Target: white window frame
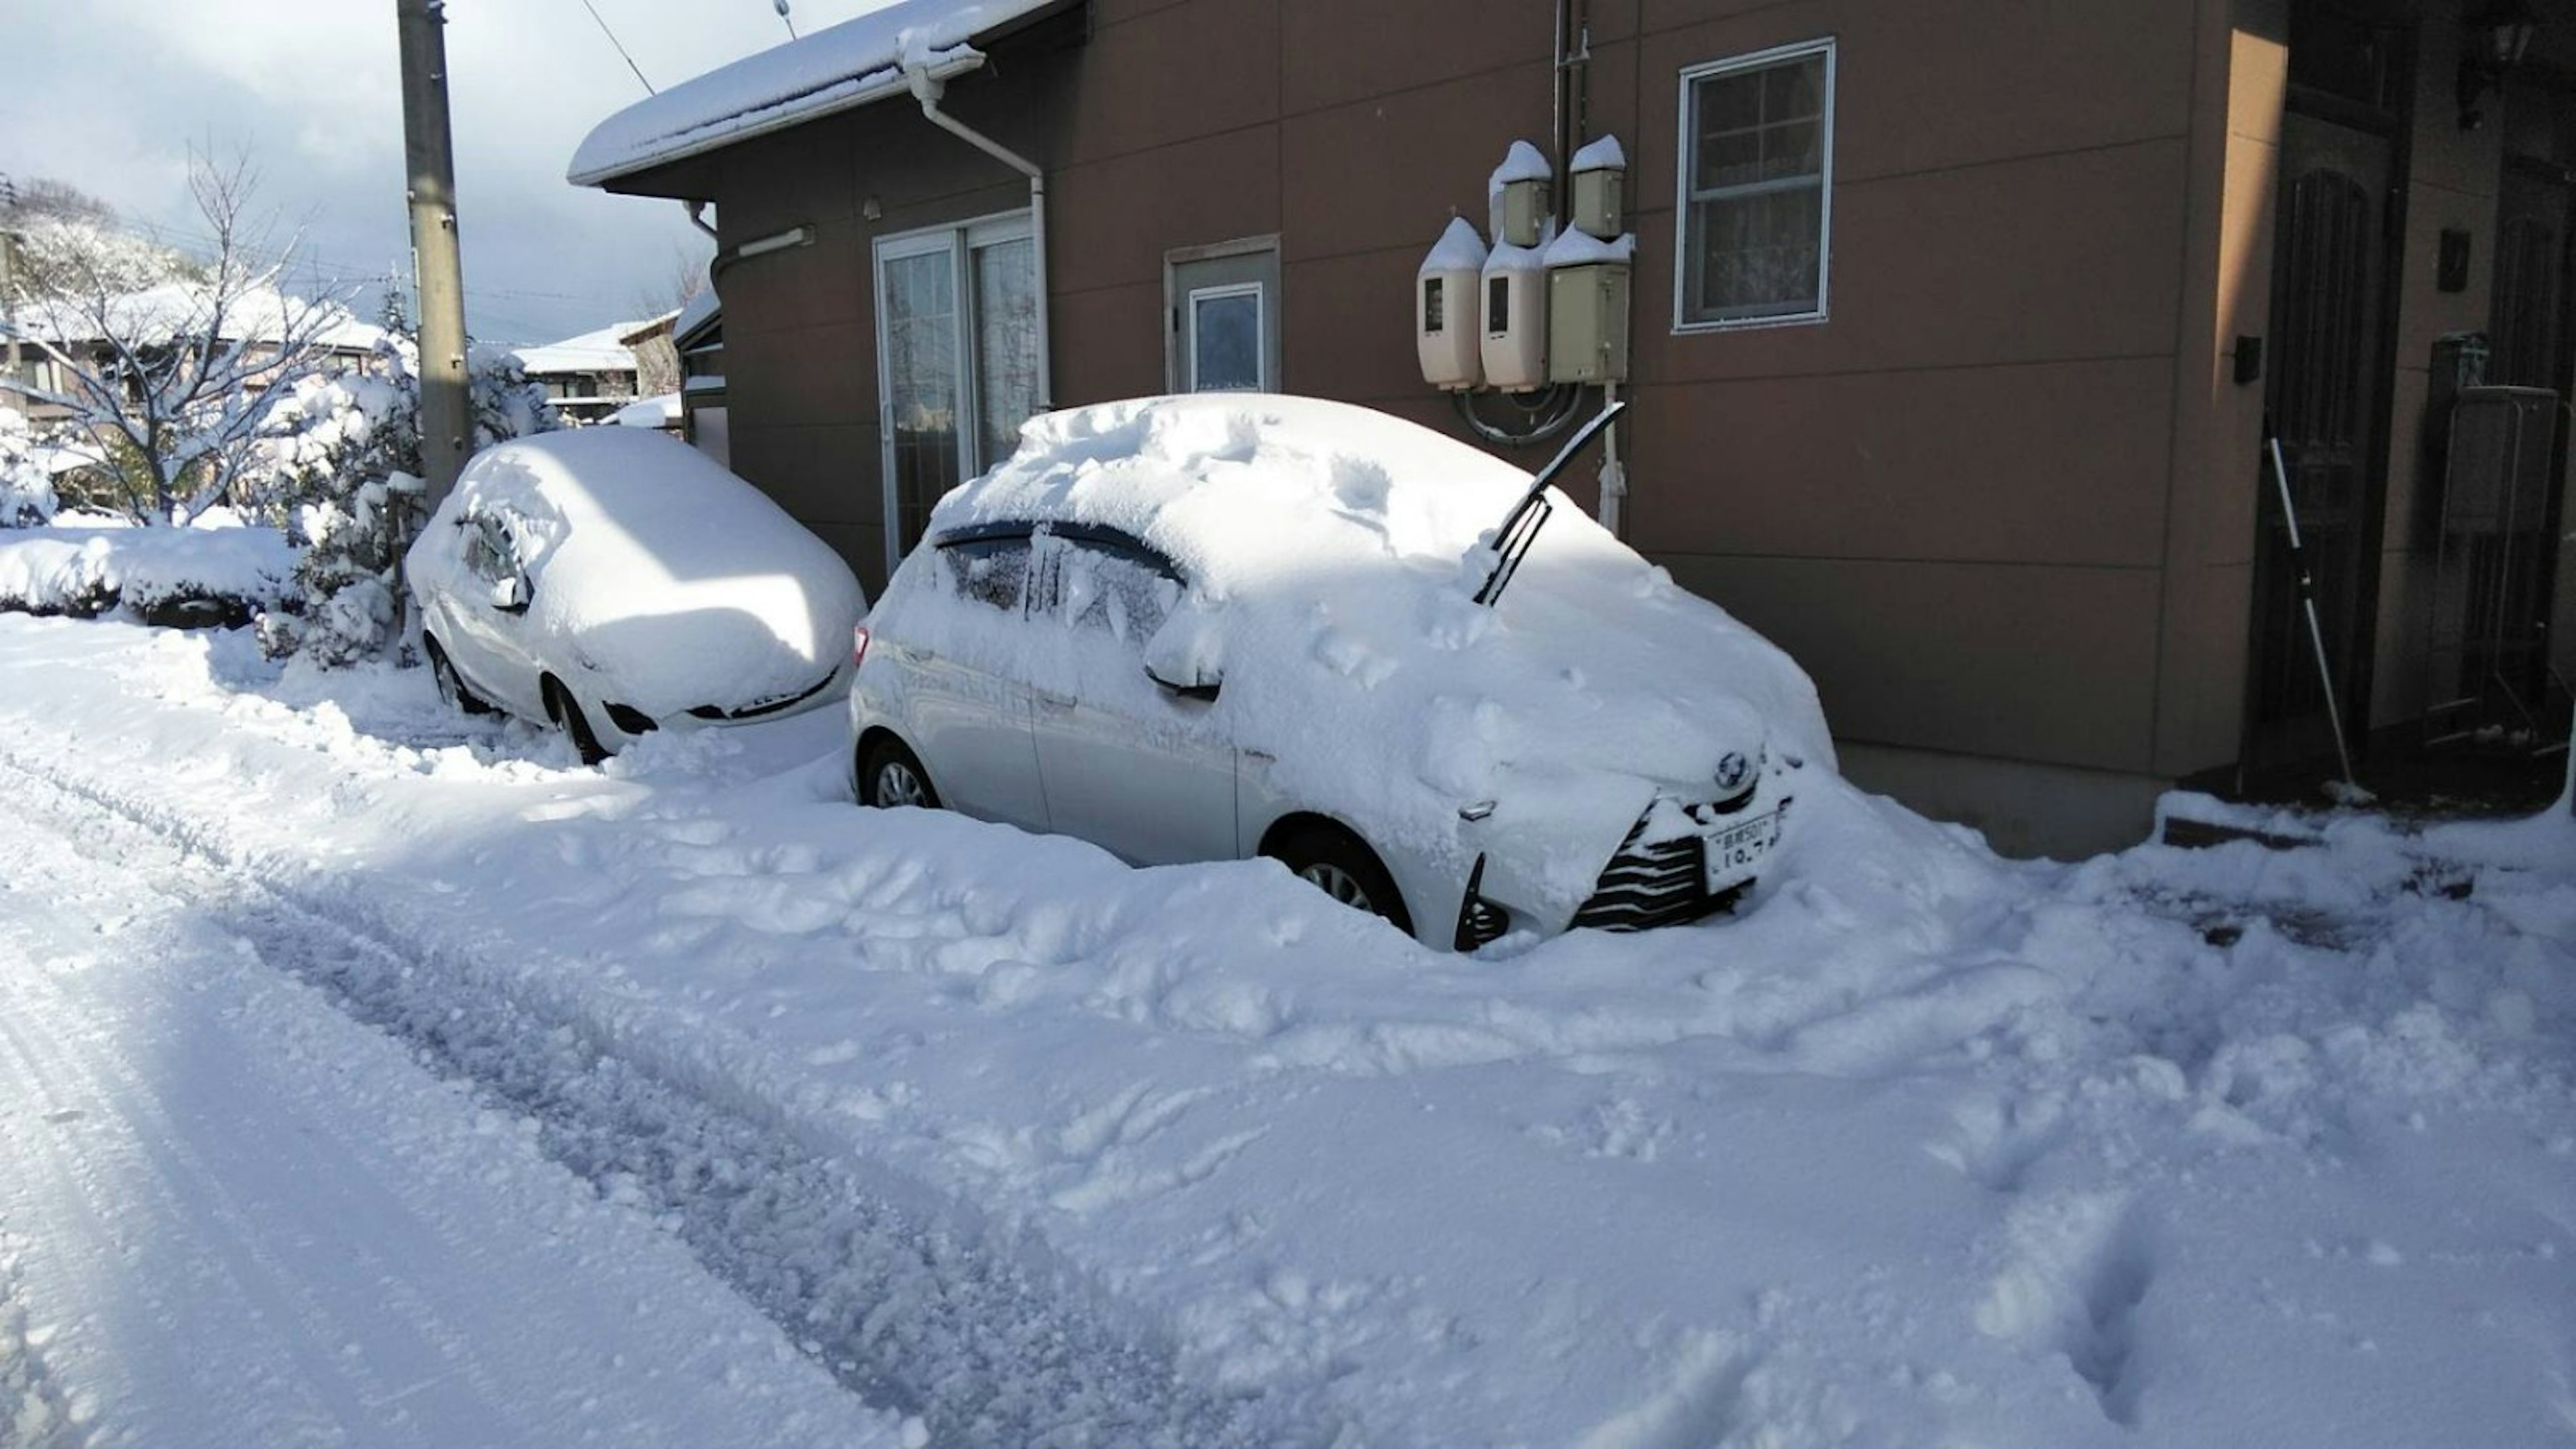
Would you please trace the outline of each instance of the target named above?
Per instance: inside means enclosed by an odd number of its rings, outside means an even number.
[[[976,388],[980,375],[972,286],[972,254],[977,248],[1035,237],[1029,211],[1018,210],[882,236],[872,241],[871,274],[879,406],[881,508],[889,575],[901,563],[899,498],[895,482],[895,445],[885,286],[886,262],[946,253],[950,265],[958,406],[956,418],[960,482],[980,475],[990,464],[982,458],[981,399]]]
[[[1195,309],[1202,300],[1220,300],[1233,297],[1251,297],[1254,302],[1253,319],[1255,323],[1254,352],[1255,384],[1250,388],[1231,391],[1265,391],[1268,350],[1266,319],[1267,304],[1266,285],[1258,280],[1193,288],[1187,293],[1184,303],[1188,318],[1187,338],[1190,345],[1184,360],[1187,370],[1185,391],[1199,393],[1197,374],[1199,316]]]
[[[1820,324],[1829,320],[1833,208],[1838,37],[1828,36],[1689,67],[1680,72],[1676,158],[1675,246],[1672,312],[1673,331],[1678,335]],[[1689,267],[1691,258],[1692,172],[1695,160],[1695,115],[1693,91],[1695,83],[1716,76],[1765,68],[1818,55],[1823,57],[1823,102],[1820,126],[1820,213],[1816,304],[1810,311],[1758,317],[1694,320],[1687,317]]]

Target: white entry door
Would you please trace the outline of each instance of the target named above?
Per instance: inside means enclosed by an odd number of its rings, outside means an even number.
[[[1038,409],[1038,310],[1034,241],[1025,212],[881,239],[875,249],[884,508],[889,572],[921,538],[933,505],[950,489],[1005,460],[1016,447],[1019,426]]]

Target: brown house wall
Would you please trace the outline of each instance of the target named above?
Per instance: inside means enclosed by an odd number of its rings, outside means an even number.
[[[2136,0],[1998,7],[1989,0],[1595,0],[1587,128],[1626,145],[1636,264],[1628,538],[1689,584],[1784,644],[1817,679],[1838,732],[1859,748],[2062,767],[2111,791],[2137,826],[2151,785],[2231,758],[2241,709],[2252,478],[2242,474],[2261,406],[2223,376],[2234,333],[2262,331],[2269,195],[2262,4]],[[1547,136],[1552,8],[1545,0],[1094,0],[1087,43],[1045,56],[998,51],[992,72],[954,83],[948,108],[1048,168],[1055,402],[1070,405],[1164,387],[1164,253],[1174,248],[1275,233],[1281,241],[1285,388],[1367,403],[1456,431],[1455,418],[1415,371],[1407,303],[1414,266],[1454,209],[1482,223],[1484,177],[1511,139]],[[895,99],[637,179],[631,188],[715,197],[727,244],[804,223],[817,244],[741,263],[723,278],[735,464],[842,548],[873,587],[884,574],[869,243],[876,236],[1025,206],[1024,183]],[[1671,328],[1679,79],[1683,67],[1829,34],[1838,40],[1830,321],[1687,335]],[[1923,799],[1937,810],[1979,818],[1973,799]],[[2032,822],[1985,816],[2008,835]]]

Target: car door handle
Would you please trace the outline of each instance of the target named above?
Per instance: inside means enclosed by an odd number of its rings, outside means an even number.
[[[1075,707],[1076,701],[1072,696],[1059,694],[1040,689],[1033,691],[1036,698],[1042,705],[1057,711],[1070,711]]]

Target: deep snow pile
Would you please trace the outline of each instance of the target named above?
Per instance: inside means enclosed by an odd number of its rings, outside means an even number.
[[[1832,747],[1812,683],[1777,649],[1620,543],[1562,497],[1495,608],[1474,601],[1495,560],[1490,537],[1531,485],[1529,473],[1454,440],[1382,413],[1313,398],[1211,394],[1095,405],[1032,419],[1009,462],[945,497],[931,516],[932,534],[1001,521],[1053,520],[1115,528],[1170,557],[1188,583],[1142,648],[1145,663],[1168,679],[1223,678],[1207,723],[1239,748],[1274,756],[1269,776],[1285,794],[1352,824],[1370,841],[1454,856],[1462,879],[1475,850],[1460,843],[1461,807],[1500,800],[1493,831],[1557,831],[1588,848],[1564,850],[1546,884],[1568,915],[1658,789],[1685,801],[1709,798],[1716,765],[1729,749],[1833,767]],[[918,551],[892,579],[874,617],[888,636],[1061,693],[1096,693],[1105,683],[1096,661],[1047,647],[1049,631],[998,622],[936,558]],[[1067,633],[1087,594],[1070,576],[1062,592]]]
[[[174,623],[196,608],[240,622],[253,610],[273,607],[291,591],[297,554],[280,531],[219,518],[197,528],[45,526],[0,532],[0,609],[86,617],[120,607],[142,618]]]
[[[916,1394],[933,1443],[1032,1443],[998,1424],[1089,1425],[1095,1442],[1151,1442],[1108,1377],[1012,1401],[1040,1418],[981,1418],[1044,1363],[913,1332],[980,1263],[1044,1264],[1051,1297],[1000,1313],[994,1342],[1037,1343],[1049,1314],[1142,1326],[1186,1385],[1223,1395],[1269,1442],[1322,1444],[2207,1446],[2553,1442],[2565,1436],[2576,1317],[2576,838],[2565,819],[2401,837],[2363,817],[2339,817],[2309,851],[2140,849],[2072,866],[2001,863],[1969,837],[1843,789],[1815,789],[1767,898],[1742,918],[1626,938],[1580,932],[1519,952],[1427,953],[1262,862],[1132,871],[1091,847],[934,814],[849,807],[831,717],[644,742],[601,772],[576,770],[558,738],[444,715],[419,671],[276,675],[239,639],[0,618],[0,771],[67,791],[403,953],[387,972],[432,1031],[465,1034],[498,1009],[602,1075],[720,1100],[950,1231],[910,1288],[780,1298],[796,1335],[885,1348],[886,1393]],[[702,1257],[723,1258],[732,1166],[706,1162],[676,1190]],[[781,1250],[760,1284],[826,1281],[858,1239],[817,1237]],[[33,1322],[110,1310],[64,1300],[31,1263],[16,1290]]]

